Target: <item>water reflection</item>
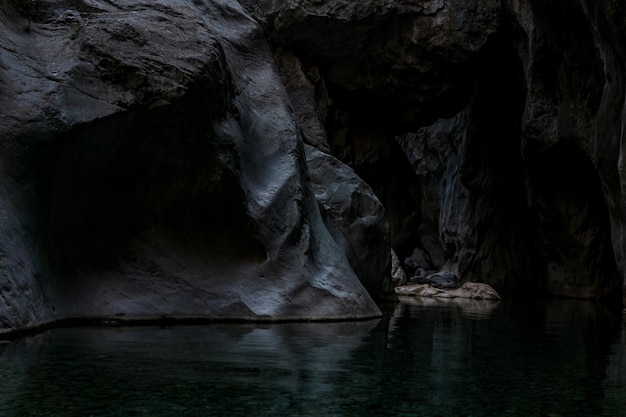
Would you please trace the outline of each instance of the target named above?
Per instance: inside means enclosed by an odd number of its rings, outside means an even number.
[[[400,312],[393,315],[395,316],[402,315],[401,311],[408,305],[420,307],[439,307],[459,310],[462,314],[468,318],[473,319],[489,318],[496,309],[501,305],[500,301],[490,300],[483,300],[464,298],[448,298],[426,297],[404,296],[398,296],[399,302],[396,307]]]
[[[462,300],[427,300],[414,298],[387,307],[382,320],[350,323],[304,323],[261,326],[247,325],[224,325],[166,328],[59,329],[0,347],[0,415],[5,416],[277,416],[498,416],[503,415],[536,416],[626,416],[626,337],[621,315],[592,303],[560,301],[548,303],[516,303]]]
[[[0,376],[4,382],[0,387],[0,416],[82,416],[86,415],[109,416],[143,415],[149,416],[222,415],[228,411],[228,415],[315,415],[314,408],[309,412],[300,408],[308,403],[314,406],[315,399],[331,394],[335,388],[332,382],[334,372],[350,359],[352,352],[379,322],[377,321],[348,323],[305,323],[264,326],[240,325],[218,325],[205,327],[90,329],[58,329],[0,348]]]

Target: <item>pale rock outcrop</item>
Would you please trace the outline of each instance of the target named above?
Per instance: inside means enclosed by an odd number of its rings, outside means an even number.
[[[442,298],[459,298],[493,300],[500,300],[501,298],[497,291],[487,284],[474,282],[466,282],[457,288],[451,289],[437,288],[427,284],[412,284],[395,287],[394,289],[397,295]]]

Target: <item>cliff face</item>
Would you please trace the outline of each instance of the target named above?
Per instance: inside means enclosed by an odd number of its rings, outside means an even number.
[[[508,294],[525,293],[582,298],[622,298],[624,278],[624,215],[622,155],[624,100],[624,9],[619,2],[457,2],[453,1],[326,3],[294,1],[283,4],[259,1],[252,8],[275,44],[294,53],[310,68],[324,76],[320,85],[333,103],[331,111],[323,111],[327,140],[332,153],[348,164],[373,187],[388,212],[392,246],[409,265],[431,269],[450,268],[464,279],[482,279]]]
[[[241,1],[28,1],[0,0],[0,272],[0,333],[68,317],[286,319],[366,318],[380,314],[371,296],[389,291],[390,246],[412,266],[453,269],[462,279],[481,279],[508,294],[524,291],[586,298],[621,297],[625,271],[622,147],[624,110],[624,12],[618,2],[470,2],[457,0],[334,2],[245,0]]]
[[[500,27],[480,53],[480,63],[476,73],[474,93],[465,108],[452,118],[445,118],[399,139],[423,181],[433,184],[429,175],[435,174],[446,186],[429,188],[429,198],[439,202],[439,235],[446,261],[464,275],[480,277],[504,291],[513,292],[523,291],[569,297],[622,299],[624,278],[624,216],[622,150],[624,103],[623,11],[613,3],[572,2],[503,2]],[[446,155],[447,163],[438,163],[437,155]]]

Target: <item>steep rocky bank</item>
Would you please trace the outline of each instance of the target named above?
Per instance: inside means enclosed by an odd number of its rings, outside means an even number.
[[[391,291],[390,248],[394,249],[407,268],[452,269],[463,281],[480,280],[494,286],[504,297],[519,294],[621,300],[626,276],[623,143],[625,110],[624,59],[625,12],[619,2],[494,1],[347,1],[183,0],[170,1],[0,0],[0,334],[67,318],[116,318],[121,320],[175,318],[267,320],[354,319],[380,315],[373,298]]]

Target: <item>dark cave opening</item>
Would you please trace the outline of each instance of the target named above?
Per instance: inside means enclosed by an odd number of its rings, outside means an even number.
[[[40,143],[33,153],[37,166],[38,213],[41,250],[54,268],[58,268],[62,275],[71,274],[78,270],[106,270],[137,256],[136,240],[153,245],[174,245],[203,248],[218,259],[264,257],[265,251],[256,239],[255,228],[247,214],[237,172],[238,158],[231,144],[222,143],[213,134],[205,119],[188,114],[188,109],[163,107],[144,111],[133,111],[103,119],[86,127],[78,126],[59,137]],[[172,112],[180,112],[178,117],[173,117]]]

